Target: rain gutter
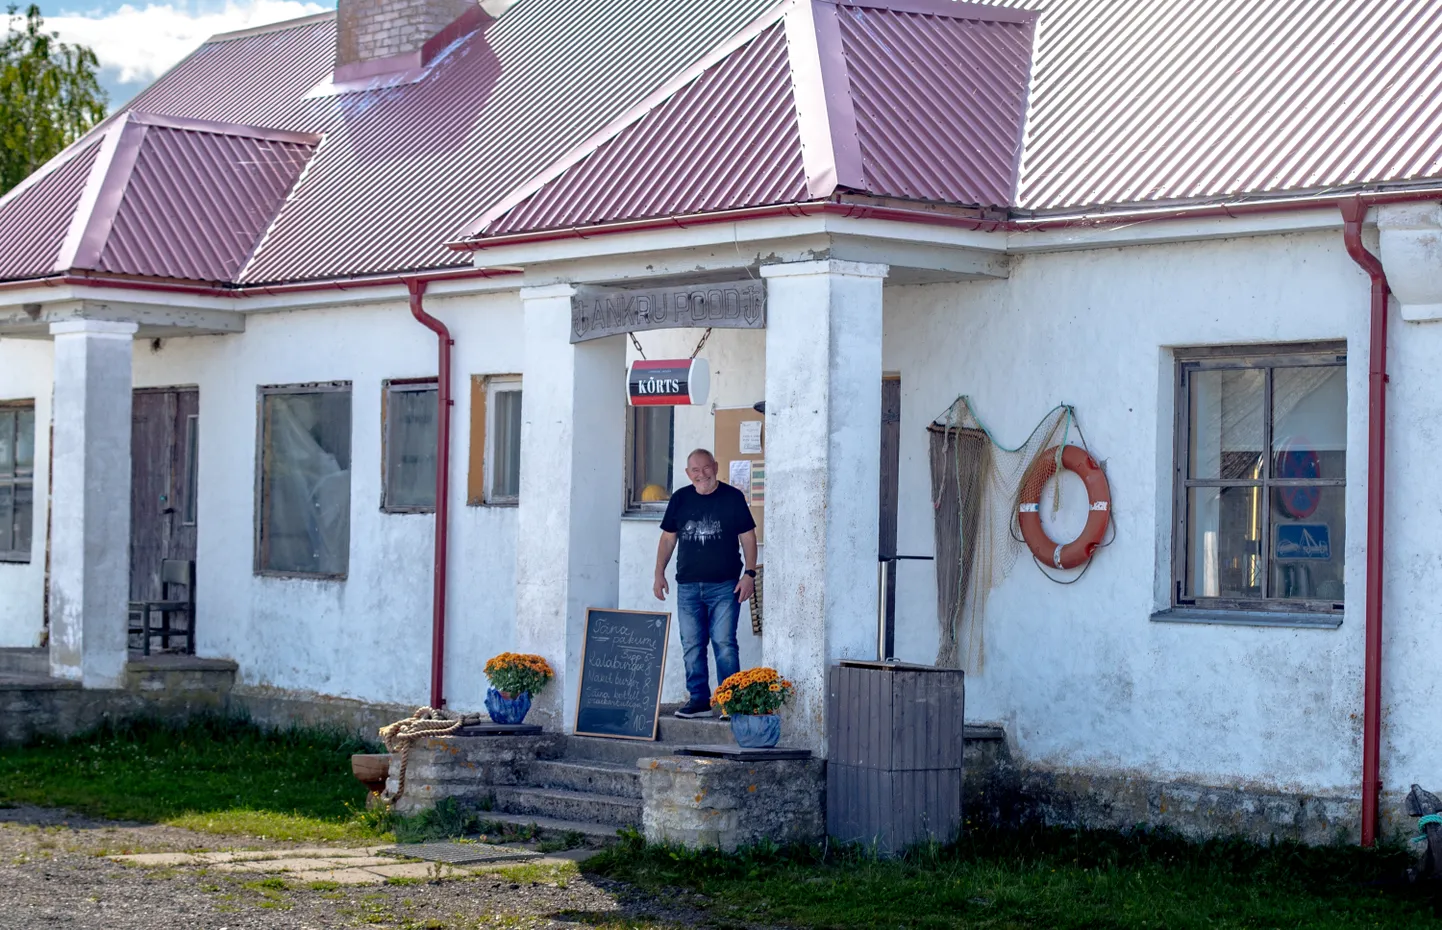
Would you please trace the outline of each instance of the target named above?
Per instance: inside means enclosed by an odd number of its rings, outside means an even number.
[[[1344,220],[1344,241],[1349,255],[1367,272],[1371,282],[1369,370],[1368,462],[1365,603],[1364,701],[1362,783],[1361,844],[1368,848],[1375,843],[1381,785],[1380,764],[1384,518],[1385,513],[1386,385],[1389,381],[1386,366],[1389,285],[1381,261],[1363,245],[1361,236],[1368,205],[1361,197],[1339,203]]]
[[[436,487],[433,582],[433,608],[430,695],[430,707],[440,709],[446,704],[443,691],[446,612],[446,581],[448,558],[448,534],[450,435],[451,408],[453,404],[451,393],[451,350],[455,343],[448,329],[442,322],[425,311],[423,303],[427,279],[407,279],[410,310],[415,319],[436,334],[438,345],[438,425],[436,445]]]

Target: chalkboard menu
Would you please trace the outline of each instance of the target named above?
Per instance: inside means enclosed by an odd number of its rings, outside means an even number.
[[[587,612],[575,733],[581,735],[650,740],[656,739],[662,681],[669,638],[670,613],[589,608]]]

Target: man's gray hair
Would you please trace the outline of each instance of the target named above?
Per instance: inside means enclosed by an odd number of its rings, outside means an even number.
[[[686,460],[687,464],[695,457],[699,456],[703,456],[714,464],[717,460],[710,450],[703,448],[696,448],[689,453]]]

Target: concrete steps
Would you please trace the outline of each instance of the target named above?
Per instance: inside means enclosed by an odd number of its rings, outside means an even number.
[[[573,790],[519,786],[497,786],[494,790],[494,812],[502,814],[538,816],[559,820],[600,825],[637,826],[641,825],[642,803],[640,799]]]
[[[0,648],[0,676],[15,677],[49,677],[49,653],[47,649],[39,648]]]
[[[527,776],[527,786],[599,794],[622,798],[641,799],[640,773],[633,765],[600,761],[563,759],[559,760],[543,760],[533,763]]]

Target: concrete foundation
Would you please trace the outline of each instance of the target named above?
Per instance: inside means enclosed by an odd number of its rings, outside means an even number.
[[[780,844],[821,842],[826,832],[824,761],[818,759],[748,762],[690,756],[670,756],[639,759],[643,797],[643,828],[647,842],[676,844],[694,848],[715,847],[727,852],[766,841]]]

